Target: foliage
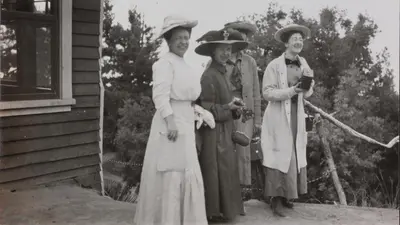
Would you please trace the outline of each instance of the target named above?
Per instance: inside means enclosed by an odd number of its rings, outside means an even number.
[[[115,200],[120,201],[132,203],[135,203],[137,199],[138,195],[137,191],[137,187],[129,187],[126,182],[122,182],[106,179],[104,180],[105,194],[105,195],[110,197]]]
[[[113,25],[113,16],[111,12],[112,8],[108,0],[105,3],[105,8],[104,12],[105,16],[103,24],[104,33],[103,36],[104,45],[102,54],[104,62],[102,70],[104,74],[112,73],[118,76],[110,77],[104,77],[103,82],[108,86],[112,86],[114,90],[129,92],[131,96],[141,93],[146,93],[146,95],[150,95],[151,88],[150,85],[152,72],[151,69],[152,64],[157,60],[157,50],[161,43],[159,40],[152,42],[153,34],[153,28],[146,25],[141,14],[134,9],[128,11],[128,18],[130,23],[130,27],[126,29],[120,24]]]
[[[103,49],[102,54],[104,63],[102,67],[103,81],[106,87],[105,95],[104,122],[104,148],[108,151],[117,151],[116,142],[116,134],[121,133],[121,129],[128,129],[118,126],[118,119],[125,115],[118,113],[118,110],[125,107],[124,105],[127,100],[132,100],[137,102],[141,102],[143,97],[151,96],[151,88],[150,84],[152,75],[151,66],[157,59],[157,50],[161,44],[160,41],[150,42],[153,35],[153,28],[144,23],[142,14],[136,11],[136,8],[128,11],[128,18],[130,23],[130,27],[126,29],[120,24],[114,24],[113,19],[112,6],[109,0],[105,0],[104,5],[103,36]],[[135,138],[136,134],[133,133],[131,138]],[[121,146],[118,151],[121,152]]]
[[[125,101],[124,106],[119,111],[120,118],[117,124],[118,130],[115,139],[115,143],[120,160],[129,162],[130,166],[127,166],[123,175],[125,181],[126,179],[129,185],[135,185],[140,181],[141,169],[141,165],[143,161],[146,146],[150,130],[151,123],[154,112],[154,107],[150,97],[143,97],[141,101],[137,102],[130,99]]]
[[[355,22],[347,18],[346,13],[335,8],[325,8],[321,10],[319,20],[304,17],[300,10],[293,9],[289,12],[284,12],[276,3],[272,3],[264,14],[255,14],[242,18],[253,22],[258,26],[258,31],[252,38],[252,44],[248,52],[255,58],[259,67],[259,74],[262,82],[263,72],[270,61],[284,53],[284,45],[277,42],[273,36],[276,31],[284,25],[292,22],[310,27],[311,33],[311,38],[305,41],[305,46],[301,55],[306,58],[310,66],[314,71],[316,83],[314,94],[310,99],[312,103],[327,112],[336,112],[335,117],[359,132],[386,143],[399,133],[397,125],[399,116],[399,95],[394,91],[393,75],[388,62],[389,56],[385,48],[374,60],[369,44],[378,32],[378,27],[370,17],[360,14]],[[390,185],[387,181],[392,180],[394,186],[398,185],[397,172],[397,154],[394,150],[397,146],[390,149],[384,149],[348,135],[339,128],[325,121],[330,133],[328,139],[340,178],[349,202],[358,205],[387,206],[384,194],[388,195],[384,188]],[[307,152],[308,156],[308,170],[309,180],[318,177],[326,170],[326,166],[319,139],[315,133],[310,133]],[[317,202],[328,202],[337,201],[336,191],[330,179],[326,179],[321,182],[309,183],[309,195],[302,197],[303,202],[314,198]],[[376,174],[381,168],[383,179],[378,179],[370,174]],[[267,106],[264,100],[263,107]]]

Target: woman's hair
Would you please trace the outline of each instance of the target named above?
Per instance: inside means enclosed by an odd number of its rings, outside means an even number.
[[[174,31],[181,29],[185,30],[189,32],[189,36],[191,35],[192,29],[193,28],[188,28],[180,26],[176,27],[166,32],[163,36],[164,39],[168,42],[169,42],[171,38]]]
[[[303,33],[299,31],[293,30],[291,31],[284,32],[281,36],[281,39],[284,43],[288,43],[289,40],[292,35],[297,33],[301,35],[304,40],[305,36],[304,33]]]

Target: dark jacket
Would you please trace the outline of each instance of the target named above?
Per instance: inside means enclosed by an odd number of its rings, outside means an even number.
[[[229,109],[228,103],[232,100],[233,96],[230,90],[225,76],[226,68],[216,62],[212,62],[209,68],[206,69],[201,80],[202,92],[198,103],[205,109],[211,112],[215,119],[216,125],[213,130],[207,127],[201,128],[199,137],[201,141],[199,160],[202,172],[205,190],[207,216],[219,216],[221,212],[224,217],[232,219],[240,213],[242,207],[241,192],[238,169],[238,157],[232,141],[232,133],[234,130],[234,120],[240,117],[238,113]]]

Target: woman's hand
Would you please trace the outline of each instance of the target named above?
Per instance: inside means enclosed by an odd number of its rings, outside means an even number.
[[[173,115],[170,115],[166,117],[167,129],[167,138],[171,141],[175,142],[178,137],[178,129],[176,123],[175,123]]]
[[[294,89],[297,94],[302,92],[306,92],[308,90],[300,88],[301,86],[301,82],[299,82],[294,86],[293,87]]]
[[[298,93],[303,92],[307,92],[308,90],[300,88],[301,84],[301,82],[299,82],[293,87],[295,88],[295,92]],[[311,90],[314,86],[315,84],[314,78],[311,82],[310,87]]]
[[[228,104],[230,109],[233,110],[240,110],[244,107],[244,103],[243,100],[240,99],[235,97],[236,98],[233,98],[231,102]]]
[[[313,70],[309,68],[305,68],[303,71],[303,75],[308,77],[312,77],[313,79],[314,75],[314,71]]]
[[[238,110],[242,108],[242,106],[238,105],[235,100],[233,100],[229,103],[228,104],[228,105],[231,111],[232,110]]]

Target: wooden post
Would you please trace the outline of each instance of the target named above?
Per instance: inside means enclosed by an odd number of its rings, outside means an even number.
[[[103,32],[104,6],[104,0],[100,0],[100,15],[99,30],[100,28],[99,35],[99,66],[100,64],[99,74],[100,80],[99,78],[100,94],[100,109],[99,128],[100,126],[99,133],[100,139],[99,143],[100,153],[99,151],[100,162],[99,167],[100,165],[100,172],[101,192],[102,196],[105,196],[104,176],[103,169],[103,135],[104,129],[103,131],[104,110],[104,86],[102,80],[102,71],[101,67],[102,63],[102,40]]]
[[[323,127],[323,119],[322,119],[320,114],[316,114],[315,116],[316,122],[316,130],[321,142],[321,145],[323,149],[325,156],[329,169],[331,172],[331,177],[333,182],[339,198],[340,204],[345,205],[347,205],[346,197],[339,179],[334,162],[329,144],[327,138],[327,132],[326,128]]]

